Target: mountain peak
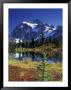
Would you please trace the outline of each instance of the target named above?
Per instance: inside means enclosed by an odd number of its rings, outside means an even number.
[[[36,27],[38,24],[36,23],[27,22],[23,21],[23,24],[27,24],[28,26],[32,27],[32,29]]]
[[[57,36],[61,35],[62,31],[62,26],[58,26],[46,24],[45,25],[43,21],[43,23],[38,19],[35,20],[31,22],[25,21],[24,21],[15,28],[12,32],[11,36],[15,38],[18,38],[22,40],[30,40],[34,39],[37,40],[41,38],[40,36],[41,32],[42,34],[43,32],[44,38],[52,37],[55,38],[55,36]]]

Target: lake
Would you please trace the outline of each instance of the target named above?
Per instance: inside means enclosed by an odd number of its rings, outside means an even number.
[[[62,62],[62,60],[61,56],[53,54],[50,55],[50,56],[46,54],[44,55],[43,53],[35,52],[31,52],[33,51],[29,52],[20,52],[10,53],[9,56],[10,58],[14,58],[14,59],[22,61],[26,60],[30,60],[39,62],[40,61],[45,61],[43,60],[48,61],[49,64],[58,62]]]

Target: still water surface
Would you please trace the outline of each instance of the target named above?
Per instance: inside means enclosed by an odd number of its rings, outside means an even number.
[[[10,53],[9,57],[13,58],[17,60],[23,61],[24,60],[30,60],[39,62],[40,61],[44,61],[44,60],[48,61],[49,64],[58,62],[62,62],[62,58],[58,55],[57,56],[53,55],[55,56],[51,55],[51,56],[46,55],[46,56],[43,54],[36,52],[37,53],[33,52],[25,52],[19,53],[21,52],[18,52],[14,53]]]

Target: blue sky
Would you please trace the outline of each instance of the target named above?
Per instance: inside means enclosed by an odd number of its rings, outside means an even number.
[[[62,9],[9,9],[9,32],[10,32],[19,24],[24,21],[32,21],[36,19],[38,19],[42,21],[43,23],[52,24],[58,25],[62,25]]]

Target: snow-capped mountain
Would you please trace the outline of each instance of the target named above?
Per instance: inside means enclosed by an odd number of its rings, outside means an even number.
[[[29,26],[33,29],[39,24],[35,23],[23,22],[23,24],[27,24]]]
[[[37,19],[31,22],[28,22],[24,21],[17,26],[16,27],[13,31],[12,30],[11,37],[12,37],[16,39],[25,40],[31,40],[32,39],[37,40],[41,39],[43,33],[43,36],[45,39],[50,37],[53,38],[57,38],[62,35],[62,26],[58,26],[46,24],[43,23],[39,20]]]

